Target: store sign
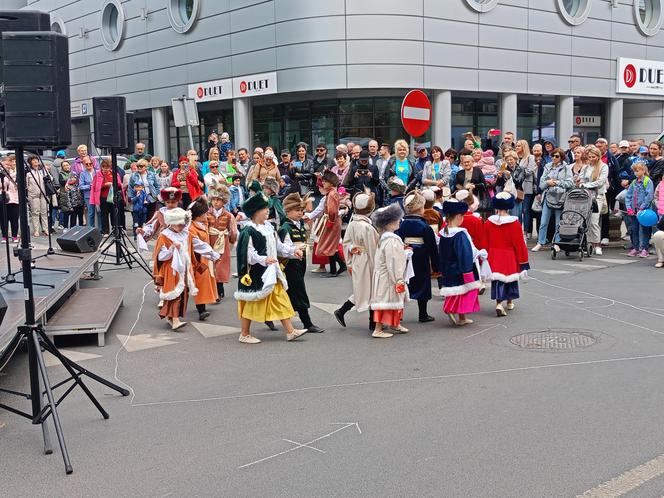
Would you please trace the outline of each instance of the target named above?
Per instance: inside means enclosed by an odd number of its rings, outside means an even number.
[[[91,116],[93,115],[92,99],[87,100],[71,102],[70,107],[71,118]]]
[[[622,58],[618,58],[617,65],[617,93],[646,94],[664,96],[664,62],[635,59]]]
[[[196,103],[230,99],[233,97],[232,86],[232,78],[217,80],[193,84],[188,85],[188,97],[193,98]]]
[[[246,97],[262,95],[267,95],[277,93],[277,73],[274,72],[260,74],[233,78],[233,97],[237,98],[242,97]]]
[[[601,127],[601,116],[582,116],[578,115],[580,116],[575,116],[574,121],[576,127]]]

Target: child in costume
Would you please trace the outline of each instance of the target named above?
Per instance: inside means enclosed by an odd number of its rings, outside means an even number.
[[[152,218],[141,227],[136,230],[139,242],[139,248],[142,250],[147,250],[147,246],[145,242],[153,238],[156,238],[166,226],[164,216],[167,211],[177,208],[182,198],[182,191],[174,187],[168,187],[160,190],[160,197],[165,205],[155,212]]]
[[[322,190],[325,194],[324,209],[324,216],[325,221],[318,239],[315,251],[316,255],[329,257],[330,270],[328,274],[323,275],[323,277],[336,277],[346,271],[346,265],[339,253],[341,235],[340,198],[337,190],[338,178],[336,174],[327,169],[322,176]],[[322,212],[316,210],[307,214],[307,219],[313,219],[314,213],[318,216],[323,216]],[[337,271],[337,264],[340,266]]]
[[[237,241],[238,233],[235,217],[225,207],[230,197],[230,191],[225,185],[220,184],[210,186],[208,191],[208,195],[211,205],[207,215],[208,229],[210,237],[210,244],[216,252],[220,254],[220,258],[215,263],[215,269],[216,287],[218,296],[217,303],[225,296],[224,283],[229,283],[231,272],[231,245]]]
[[[189,214],[181,208],[175,208],[164,213],[163,219],[166,226],[158,236],[154,252],[153,268],[155,285],[159,291],[159,296],[163,303],[159,312],[159,316],[168,320],[173,330],[178,330],[187,323],[179,320],[184,316],[186,310],[188,295],[196,296],[198,292],[193,275],[191,257],[193,251],[192,240],[187,229],[189,221]]]
[[[515,199],[509,192],[500,192],[491,200],[497,213],[489,217],[484,225],[486,237],[486,247],[488,251],[488,261],[492,269],[491,278],[491,299],[496,301],[496,315],[502,317],[507,315],[505,309],[514,310],[514,300],[519,298],[519,290],[518,281],[526,275],[529,268],[528,257],[528,251],[522,233],[522,227],[516,216],[509,215],[510,210],[514,207]],[[506,306],[501,305],[506,300]]]
[[[283,261],[284,271],[288,284],[287,292],[294,310],[298,313],[304,327],[310,333],[323,333],[323,329],[313,324],[309,314],[310,303],[305,284],[306,264],[307,230],[302,219],[307,202],[297,193],[291,193],[284,198],[283,205],[287,218],[278,230],[278,236],[282,243],[290,248],[294,248],[301,251],[303,255],[300,259],[289,258]]]
[[[486,245],[484,223],[480,215],[474,211],[479,203],[471,192],[462,188],[455,193],[455,198],[460,201],[468,204],[468,211],[464,213],[462,222],[460,226],[466,229],[474,246],[479,250],[486,249]],[[483,295],[486,289],[486,285],[484,279],[482,279],[479,295]],[[476,259],[476,267],[480,264]]]
[[[385,326],[392,328],[396,333],[405,333],[409,330],[400,324],[403,317],[404,302],[408,300],[408,255],[400,237],[394,233],[399,227],[403,216],[403,212],[397,203],[393,203],[374,212],[372,218],[375,227],[381,234],[375,257],[375,264],[373,273],[371,307],[376,327],[371,337],[380,338],[387,338],[392,337],[392,333],[382,331]]]
[[[438,233],[442,227],[443,223],[441,214],[434,208],[435,200],[435,190],[432,188],[422,190],[422,194],[425,202],[424,207],[423,217],[425,221],[432,229],[438,240]],[[434,189],[440,190],[438,186]]]
[[[390,194],[387,204],[388,205],[396,203],[403,211],[403,204],[404,194],[406,190],[406,186],[404,182],[399,178],[395,176],[389,179],[387,183]]]
[[[370,310],[375,254],[378,246],[379,236],[369,217],[375,208],[375,194],[370,191],[356,193],[353,199],[354,213],[346,229],[343,241],[343,249],[352,281],[353,293],[343,304],[340,308],[334,311],[334,315],[341,326],[346,327],[345,314],[354,307],[359,312]],[[375,328],[372,311],[369,311],[369,329],[373,332]]]
[[[269,216],[268,221],[277,229],[285,221],[286,217],[282,203],[278,196],[279,190],[279,185],[277,180],[273,177],[269,176],[265,178],[263,185],[263,191],[268,198],[269,212]]]
[[[207,304],[217,303],[218,297],[216,286],[216,279],[214,273],[214,262],[220,259],[220,255],[211,247],[209,238],[207,217],[209,206],[205,196],[201,196],[191,203],[188,209],[190,211],[192,220],[189,229],[192,240],[192,252],[191,256],[195,281],[198,292],[195,298],[195,304],[201,321],[206,320],[210,314],[206,309]]]
[[[466,229],[461,227],[463,216],[468,210],[468,204],[453,198],[443,202],[443,210],[446,217],[446,226],[440,233],[439,251],[440,265],[442,280],[441,296],[445,297],[443,310],[454,325],[464,325],[474,323],[465,315],[480,311],[478,292],[481,284],[475,262],[480,253],[474,246]]]
[[[435,233],[423,217],[424,213],[425,197],[418,189],[408,194],[404,200],[404,207],[406,215],[403,219],[399,228],[396,232],[406,246],[411,248],[413,252],[412,260],[414,275],[408,282],[409,295],[410,299],[417,300],[419,312],[418,319],[421,323],[434,321],[434,317],[428,315],[427,306],[432,297],[431,288],[431,272],[438,273],[438,254]]]
[[[238,312],[241,322],[241,334],[238,341],[248,344],[256,344],[262,342],[250,334],[251,321],[264,322],[280,320],[287,332],[287,340],[291,341],[306,333],[306,329],[294,329],[291,319],[295,314],[287,293],[288,284],[279,264],[278,257],[303,258],[303,253],[294,246],[288,246],[280,242],[273,227],[267,220],[269,214],[268,199],[261,191],[248,199],[242,206],[242,210],[250,219],[240,233],[237,246],[237,264],[239,276],[238,289],[234,296],[238,303]]]

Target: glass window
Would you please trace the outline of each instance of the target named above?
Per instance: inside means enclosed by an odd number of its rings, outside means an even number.
[[[53,31],[60,34],[66,34],[66,29],[64,21],[59,17],[51,15],[51,31]]]
[[[553,139],[555,142],[556,132],[556,112],[554,103],[538,101],[519,101],[517,108],[517,139],[523,139],[528,141],[531,145],[546,139]]]
[[[578,25],[584,22],[588,17],[591,7],[590,0],[558,0],[558,5],[560,13],[566,22],[572,25]]]
[[[119,0],[106,0],[101,9],[101,22],[100,31],[102,42],[105,48],[110,51],[116,50],[120,44],[122,39],[124,27],[124,13]]]
[[[658,33],[662,25],[662,0],[634,0],[634,13],[637,25],[642,33],[648,36],[653,36]]]
[[[494,8],[498,4],[498,0],[466,0],[467,5],[476,11],[481,12],[487,12]]]
[[[464,135],[471,131],[474,135],[485,137],[489,129],[498,129],[498,105],[496,100],[463,99],[459,98],[452,101],[452,147],[458,150],[462,148],[466,139]]]
[[[198,0],[169,0],[167,5],[168,9],[168,15],[171,26],[177,33],[185,33],[192,29],[198,17],[200,1]]]

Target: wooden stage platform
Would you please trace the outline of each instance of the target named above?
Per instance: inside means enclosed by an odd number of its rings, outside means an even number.
[[[36,317],[44,323],[50,310],[63,301],[78,288],[81,277],[85,272],[92,271],[95,264],[99,257],[99,251],[79,254],[60,251],[56,244],[56,254],[47,256],[36,260],[36,267],[33,271],[33,283],[52,284],[54,288],[34,286]],[[0,352],[4,349],[14,336],[18,326],[25,322],[24,305],[24,292],[23,285],[18,283],[11,283],[0,287],[0,292],[8,304],[8,309],[0,328]],[[5,245],[0,243],[0,277],[4,277],[7,273],[7,261]],[[33,245],[32,257],[36,257],[47,253],[47,247],[40,238]],[[11,251],[11,270],[20,272],[16,276],[17,281],[22,281],[21,264]],[[67,270],[65,272],[54,272],[47,269]],[[12,250],[17,244],[11,244]],[[64,255],[78,256],[70,257]]]

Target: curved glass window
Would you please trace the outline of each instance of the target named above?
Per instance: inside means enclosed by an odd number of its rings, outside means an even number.
[[[102,42],[106,49],[110,51],[116,50],[121,43],[124,29],[124,22],[125,18],[122,6],[118,0],[106,0],[103,5],[101,11],[101,30],[100,28]]]
[[[647,36],[652,36],[658,33],[662,25],[662,0],[634,0],[634,13],[637,25],[640,31]]]
[[[498,0],[466,0],[466,3],[474,10],[480,12],[487,12],[494,8],[498,4]]]
[[[51,31],[61,34],[65,34],[66,36],[66,27],[63,20],[62,19],[58,17],[52,16],[51,19]]]
[[[558,0],[558,4],[559,10],[564,20],[569,24],[574,25],[578,25],[584,22],[587,18],[589,14],[591,5],[590,4],[590,0]]]
[[[186,33],[194,26],[198,17],[200,2],[200,0],[168,0],[168,14],[170,23],[174,30],[179,33]]]

